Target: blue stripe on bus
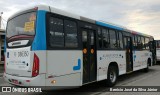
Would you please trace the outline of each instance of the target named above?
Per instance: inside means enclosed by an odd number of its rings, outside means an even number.
[[[81,59],[78,59],[78,65],[77,66],[73,66],[73,69],[74,71],[82,69],[81,68]]]
[[[96,24],[102,26],[115,29],[120,30],[125,30],[123,28],[115,26],[108,24],[102,22],[96,21]]]
[[[40,10],[37,12],[37,18],[36,27],[36,31],[34,40],[32,44],[32,50],[46,50],[46,11]]]

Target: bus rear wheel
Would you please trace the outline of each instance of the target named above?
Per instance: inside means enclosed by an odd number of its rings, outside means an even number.
[[[111,87],[115,85],[117,80],[117,74],[118,76],[117,72],[117,68],[114,66],[109,66],[108,70],[107,79],[107,86]]]
[[[149,70],[149,66],[151,65],[151,61],[149,59],[147,62],[147,66],[148,67],[144,68],[144,72],[148,72]]]

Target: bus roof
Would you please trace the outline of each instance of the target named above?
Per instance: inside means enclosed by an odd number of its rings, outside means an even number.
[[[67,12],[60,9],[55,8],[50,6],[42,5],[36,5],[38,6],[31,7],[24,10],[22,10],[16,13],[9,18],[10,19],[11,19],[16,16],[24,13],[29,10],[37,9],[38,7],[38,10],[43,10],[57,14],[62,15],[76,19],[88,22],[102,26],[118,30],[128,32],[134,34],[136,34],[149,37],[153,37],[153,36],[138,32],[125,28],[127,27],[122,26],[107,22],[101,21],[99,21],[91,19],[85,17],[70,13],[71,12]]]

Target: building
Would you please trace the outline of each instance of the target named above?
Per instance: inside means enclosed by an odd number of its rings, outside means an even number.
[[[0,58],[1,59],[0,64],[4,64],[4,49],[5,35],[5,30],[4,29],[0,29],[0,55],[1,53]]]

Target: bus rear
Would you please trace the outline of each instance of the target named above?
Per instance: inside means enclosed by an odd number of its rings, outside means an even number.
[[[8,82],[14,85],[25,86],[45,86],[45,62],[45,49],[46,43],[45,45],[46,38],[44,33],[45,31],[45,24],[43,23],[45,19],[45,13],[44,11],[40,11],[39,12],[38,7],[31,9],[18,13],[10,18],[8,21],[7,27],[6,42],[5,62],[4,70],[5,68],[4,75],[4,79]],[[40,21],[41,19],[41,23],[39,25],[38,21]],[[40,27],[41,25],[41,30],[37,27]],[[40,31],[41,33],[41,34],[39,33]]]

